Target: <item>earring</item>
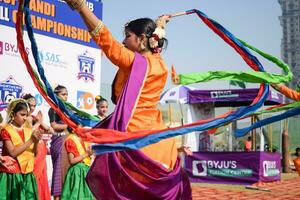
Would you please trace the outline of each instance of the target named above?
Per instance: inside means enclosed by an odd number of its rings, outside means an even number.
[[[144,43],[141,42],[139,47],[140,51],[144,51],[146,48],[144,44]]]

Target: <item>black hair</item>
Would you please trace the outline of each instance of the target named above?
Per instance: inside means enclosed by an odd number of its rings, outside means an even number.
[[[95,98],[96,104],[99,104],[103,102],[108,102],[107,99],[106,99],[99,95],[98,94]]]
[[[26,100],[32,99],[36,99],[35,98],[32,94],[28,93],[27,93],[23,95],[22,94],[22,98]]]
[[[12,114],[15,114],[20,111],[25,109],[26,110],[28,111],[28,104],[25,102],[19,102],[19,104],[18,102],[14,108],[13,107]]]
[[[61,85],[57,85],[54,89],[54,93],[57,95],[64,89],[68,89],[66,87]]]
[[[150,36],[151,37],[157,26],[155,22],[152,19],[148,18],[140,18],[131,21],[125,25],[125,30],[132,32],[138,36],[140,36],[144,33],[149,40]],[[165,49],[168,43],[168,42],[166,38],[163,38],[158,40],[158,48],[162,48],[164,47]],[[152,53],[153,51],[154,53],[154,49],[150,48],[149,41],[148,39],[148,41],[148,45]],[[165,44],[165,47],[164,46]]]

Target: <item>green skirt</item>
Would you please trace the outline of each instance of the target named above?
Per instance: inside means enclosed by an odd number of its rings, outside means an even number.
[[[6,200],[10,199],[19,200],[38,200],[38,196],[36,180],[33,174],[34,173],[24,174],[13,174],[0,172],[0,200]]]
[[[68,172],[67,173],[63,188],[63,190],[61,195],[61,199],[74,200],[79,200],[77,199],[84,200],[91,200],[95,199],[90,190],[85,180],[85,178],[89,169],[89,167],[83,163],[78,163],[69,168]]]

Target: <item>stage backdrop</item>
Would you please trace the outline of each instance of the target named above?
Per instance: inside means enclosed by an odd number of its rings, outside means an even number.
[[[79,14],[70,10],[64,2],[60,0],[31,0],[30,4],[32,24],[36,34],[35,35],[38,46],[39,56],[45,71],[46,76],[52,86],[59,84],[66,86],[69,93],[68,101],[77,107],[90,113],[96,114],[94,96],[100,94],[101,52],[91,38],[80,18]],[[49,106],[37,91],[22,61],[17,48],[16,33],[14,28],[16,20],[17,4],[17,0],[0,0],[0,67],[1,71],[0,76],[0,109],[5,107],[7,102],[14,98],[18,98],[23,93],[32,93],[37,99],[37,110],[42,110],[44,115],[45,122],[49,122],[47,114]],[[100,18],[102,18],[102,1],[88,0],[87,3],[90,9]],[[25,31],[25,46],[33,66],[34,64],[29,40]],[[5,116],[5,110],[0,113]]]
[[[94,97],[100,93],[101,61],[101,51],[91,39],[78,13],[71,11],[63,1],[59,0],[31,0],[30,4],[32,24],[34,29],[38,46],[39,56],[45,71],[45,73],[51,85],[61,84],[67,87],[69,95],[68,101],[77,107],[92,114],[96,114]],[[24,93],[31,93],[37,98],[37,110],[42,110],[44,117],[44,122],[49,122],[48,115],[49,106],[38,92],[35,87],[18,52],[17,45],[15,27],[17,7],[17,0],[0,0],[0,102],[0,110],[5,119],[5,108],[10,100],[20,97]],[[89,7],[98,17],[102,19],[102,1],[88,0],[87,3]],[[25,31],[24,39],[26,50],[30,58],[31,64],[34,66],[33,58],[27,33]],[[47,156],[47,167],[49,182],[51,182],[52,172],[52,166],[50,156]]]

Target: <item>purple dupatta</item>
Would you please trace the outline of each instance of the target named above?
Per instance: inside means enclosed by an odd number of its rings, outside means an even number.
[[[96,156],[95,160],[92,165],[87,175],[86,180],[90,189],[96,198],[106,200],[110,199],[117,200],[115,199],[127,200],[131,199],[144,200],[149,199],[153,200],[158,199],[175,200],[179,199],[186,200],[191,200],[191,190],[188,178],[180,166],[180,160],[178,159],[172,171],[169,171],[156,162],[149,158],[140,151],[121,151],[123,152],[112,153]],[[147,62],[144,57],[136,53],[135,58],[130,75],[119,99],[114,112],[108,122],[101,124],[106,128],[125,131],[128,123],[134,110],[147,75]]]

